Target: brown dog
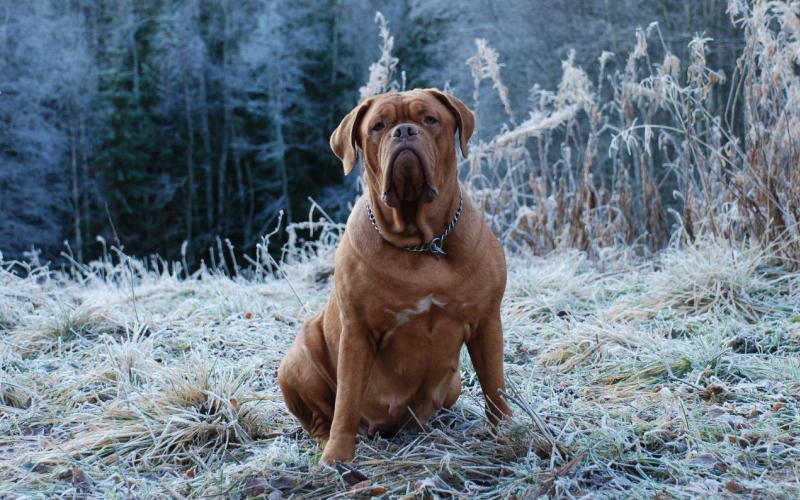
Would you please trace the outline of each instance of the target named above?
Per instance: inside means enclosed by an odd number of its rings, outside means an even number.
[[[438,409],[453,405],[460,393],[459,351],[465,342],[486,399],[488,418],[493,422],[512,413],[498,392],[503,388],[503,341],[499,308],[507,280],[503,248],[458,182],[454,135],[459,131],[461,152],[466,157],[467,143],[474,130],[474,116],[459,99],[431,88],[368,97],[344,118],[331,137],[330,144],[348,174],[357,162],[357,146],[363,153],[367,191],[355,204],[335,256],[335,286],[325,309],[306,323],[280,365],[278,378],[287,407],[300,421],[304,429],[324,446],[322,462],[349,461],[354,457],[356,431],[393,433],[414,418],[424,423]]]

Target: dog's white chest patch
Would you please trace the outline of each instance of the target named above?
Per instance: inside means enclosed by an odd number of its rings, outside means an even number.
[[[386,333],[390,335],[399,327],[409,322],[415,317],[426,313],[430,311],[432,307],[439,307],[441,308],[447,305],[444,301],[435,298],[432,293],[420,299],[413,307],[396,311],[386,310],[395,316],[396,320],[395,325]]]

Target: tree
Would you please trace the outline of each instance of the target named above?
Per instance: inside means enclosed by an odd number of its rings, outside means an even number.
[[[33,246],[52,251],[59,245],[70,228],[80,256],[84,231],[81,220],[81,198],[86,188],[79,166],[84,162],[90,148],[86,125],[95,94],[93,58],[85,41],[85,27],[80,16],[68,9],[59,11],[46,3],[8,2],[0,11],[0,74],[5,76],[0,82],[0,155],[0,190],[3,194],[0,198],[0,239],[6,252],[16,256]],[[75,223],[67,223],[71,215]]]
[[[293,2],[265,1],[256,3],[258,13],[254,30],[242,41],[241,50],[240,96],[245,98],[241,108],[252,118],[264,124],[262,132],[254,135],[249,143],[240,143],[240,147],[257,152],[257,160],[264,164],[273,166],[280,186],[280,197],[276,202],[263,208],[259,220],[272,220],[270,213],[275,213],[277,208],[282,208],[286,211],[287,219],[292,221],[292,177],[298,174],[294,170],[290,172],[288,162],[293,150],[301,150],[313,147],[308,138],[291,131],[307,129],[318,115],[306,99],[303,82],[306,70],[311,62],[308,58],[309,53],[320,43],[321,35],[316,24],[303,22],[308,20],[308,12],[317,9],[311,5],[289,7]]]

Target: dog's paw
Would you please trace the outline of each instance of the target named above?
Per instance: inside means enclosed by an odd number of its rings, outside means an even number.
[[[322,456],[319,462],[330,465],[335,465],[336,462],[350,462],[353,460],[355,453],[355,443],[349,444],[332,439],[325,444]]]

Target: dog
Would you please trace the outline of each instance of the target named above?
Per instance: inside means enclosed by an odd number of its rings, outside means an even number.
[[[353,461],[357,433],[391,435],[413,420],[423,423],[438,410],[453,405],[461,393],[460,350],[465,343],[485,397],[487,417],[494,424],[512,413],[504,400],[503,343],[500,308],[506,282],[506,266],[503,248],[459,182],[455,138],[458,133],[461,153],[466,158],[475,123],[474,116],[458,98],[435,89],[417,89],[368,97],[345,116],[330,138],[331,149],[342,162],[345,176],[355,167],[360,150],[364,166],[365,193],[356,201],[335,255],[334,288],[324,309],[305,324],[279,366],[278,380],[286,405],[323,449],[321,463]]]

